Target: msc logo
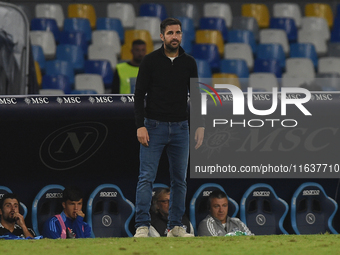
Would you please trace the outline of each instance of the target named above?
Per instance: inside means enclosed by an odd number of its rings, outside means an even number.
[[[123,96],[119,99],[124,103],[133,103],[134,101],[134,96]]]
[[[47,97],[34,97],[30,98],[25,98],[24,101],[27,105],[34,104],[49,104],[49,101]]]
[[[320,194],[320,190],[304,190],[303,192],[303,196],[310,195],[319,195]]]
[[[89,97],[89,99],[87,100],[91,101],[89,102],[93,104],[96,103],[113,103],[113,97],[111,96],[103,96],[101,97]]]
[[[62,198],[63,197],[63,193],[46,193],[46,196],[44,197],[49,198]]]
[[[0,98],[0,105],[4,104],[8,105],[6,104],[17,104],[16,98]]]
[[[55,170],[67,170],[75,167],[83,163],[96,153],[105,141],[107,136],[108,130],[104,124],[97,122],[85,122],[83,123],[78,123],[66,126],[56,130],[47,136],[40,146],[39,155],[43,164],[49,168]]]
[[[270,195],[270,191],[254,191],[253,194],[253,196],[258,197],[269,197]]]
[[[64,103],[65,104],[80,104],[81,102],[81,101],[80,97],[57,97],[56,101],[60,104]]]

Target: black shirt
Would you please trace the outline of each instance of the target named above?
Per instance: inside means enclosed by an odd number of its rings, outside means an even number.
[[[151,217],[151,224],[156,230],[159,234],[161,236],[167,236],[167,227],[168,219],[165,217],[159,212],[152,212],[150,213]],[[185,214],[182,219],[182,223],[184,228],[185,228],[187,233],[190,233],[190,222],[187,216]]]
[[[190,78],[197,78],[197,67],[195,59],[191,56],[185,53],[181,46],[179,49],[179,55],[172,62],[170,58],[165,55],[163,45],[161,48],[152,52],[144,57],[140,65],[136,83],[135,96],[135,115],[137,128],[144,126],[144,117],[160,121],[171,122],[177,122],[187,120],[188,118],[187,106],[188,92],[190,88]],[[144,100],[146,93],[146,106],[144,110]]]
[[[19,237],[25,238],[25,236],[22,229],[19,225],[16,224],[15,223],[13,232],[9,232],[11,231],[7,229],[0,223],[0,236],[3,235],[10,233]],[[29,232],[34,236],[36,236],[33,230],[29,228],[28,227]]]

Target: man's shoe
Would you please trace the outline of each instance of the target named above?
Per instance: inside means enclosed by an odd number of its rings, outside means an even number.
[[[140,237],[148,237],[149,232],[149,228],[146,226],[140,226],[142,227],[138,227],[134,236],[135,237],[139,238]]]
[[[183,227],[179,226],[175,226],[174,228],[170,230],[167,234],[167,237],[194,237],[194,235],[192,234],[187,233],[185,229]]]

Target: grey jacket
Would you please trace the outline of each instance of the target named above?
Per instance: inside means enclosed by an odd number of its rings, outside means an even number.
[[[206,218],[200,222],[199,226],[198,227],[198,235],[201,236],[224,236],[228,233],[238,231],[244,232],[248,235],[254,235],[248,228],[240,219],[236,218],[232,218],[228,216],[227,217],[225,228],[219,220],[213,217],[209,214],[208,214]]]

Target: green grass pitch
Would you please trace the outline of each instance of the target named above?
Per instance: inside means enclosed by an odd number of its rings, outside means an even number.
[[[225,254],[270,255],[281,255],[305,254],[309,255],[330,254],[340,254],[340,235],[323,234],[325,235],[282,235],[260,236],[208,237],[180,238],[105,238],[83,239],[53,240],[48,239],[36,240],[0,240],[0,254],[7,255],[19,254],[17,255],[32,254],[36,255],[43,254],[49,255],[74,254],[80,255],[85,254],[101,255],[110,254],[118,255],[129,254],[135,255],[150,254],[174,255],[181,254],[189,255],[210,254]]]

